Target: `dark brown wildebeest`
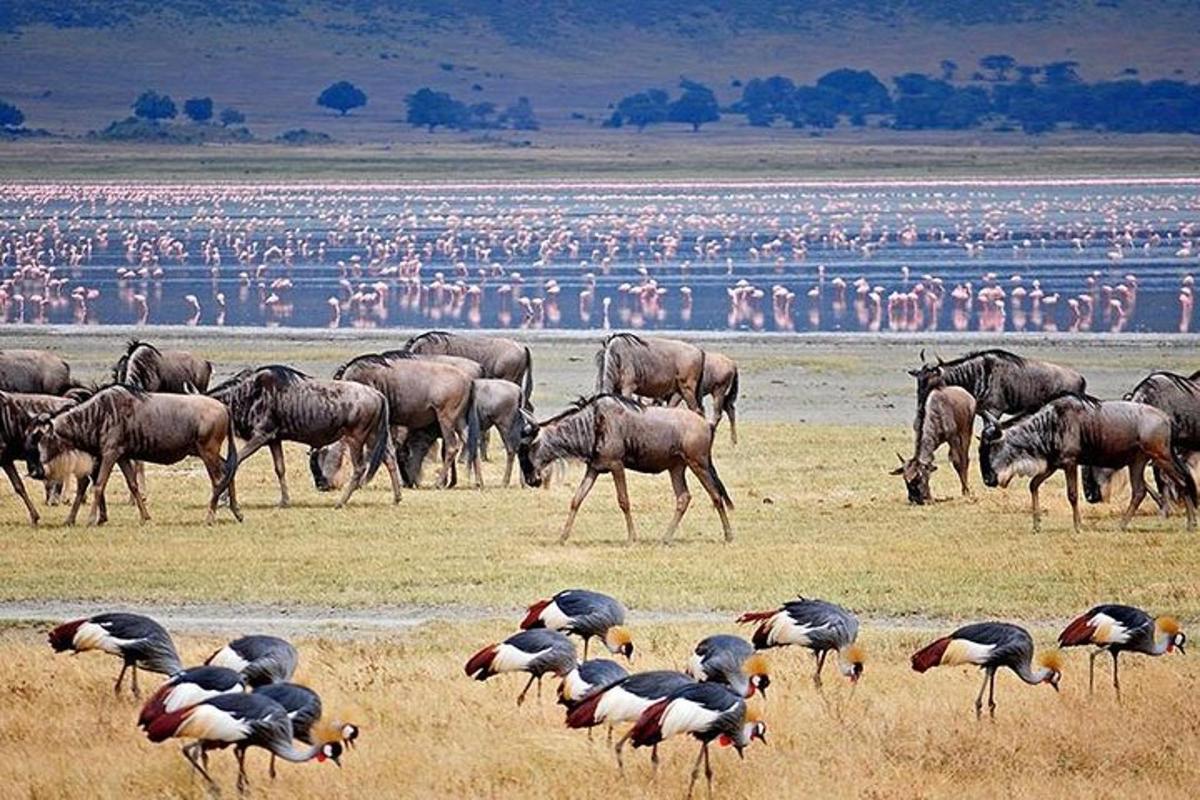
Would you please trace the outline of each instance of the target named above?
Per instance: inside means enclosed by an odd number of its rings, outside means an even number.
[[[25,503],[34,526],[38,523],[40,517],[30,502],[13,463],[18,458],[28,461],[33,423],[39,416],[54,414],[76,404],[76,399],[42,394],[0,393],[0,409],[0,460],[17,493]],[[73,525],[79,508],[83,501],[95,464],[91,457],[78,451],[73,450],[64,453],[45,468],[46,504],[53,504],[68,479],[74,477],[76,481],[75,500],[67,519],[67,524]],[[102,516],[107,509],[101,508]]]
[[[31,476],[42,480],[46,475],[46,466],[72,448],[88,454],[98,462],[89,525],[100,521],[100,507],[113,466],[119,466],[132,492],[143,522],[150,519],[141,494],[134,490],[134,460],[171,465],[192,454],[203,459],[212,486],[207,521],[213,523],[219,497],[228,490],[230,510],[241,521],[234,480],[238,461],[230,412],[218,401],[202,395],[155,394],[119,384],[97,391],[90,399],[50,416],[42,416],[35,422],[28,441],[31,448],[29,467]],[[222,442],[227,443],[227,456],[221,460]]]
[[[444,443],[443,463],[438,482],[438,487],[448,487],[455,459],[460,449],[460,431],[464,431],[469,462],[477,457],[478,439],[478,421],[474,414],[474,384],[460,369],[402,351],[391,352],[358,356],[334,371],[334,379],[357,382],[373,387],[382,393],[388,402],[392,440],[397,452],[402,451],[409,432],[436,423]],[[325,461],[323,448],[319,448],[314,461],[314,480],[319,480],[317,467]]]
[[[373,477],[380,464],[387,461],[392,480],[394,501],[400,501],[399,479],[390,451],[388,403],[380,392],[358,382],[319,380],[286,366],[270,365],[241,371],[207,393],[230,408],[236,433],[245,443],[238,455],[239,465],[265,445],[271,452],[280,489],[280,507],[288,507],[290,500],[285,475],[283,441],[299,442],[315,449],[337,442],[344,442],[353,466],[353,473],[335,507],[342,508],[357,488]],[[365,456],[369,444],[369,458]]]
[[[663,539],[669,543],[690,502],[685,473],[689,468],[707,491],[721,519],[725,540],[732,541],[733,533],[726,510],[734,507],[710,457],[715,430],[699,415],[681,408],[640,406],[637,402],[613,394],[601,394],[576,402],[571,408],[539,424],[527,418],[518,455],[527,485],[539,487],[545,467],[557,459],[583,460],[587,470],[572,500],[560,541],[568,539],[577,513],[599,474],[612,473],[619,505],[625,517],[629,541],[636,540],[625,477],[625,469],[654,474],[669,471],[676,497],[675,513]]]
[[[1200,383],[1196,383],[1200,372],[1187,377],[1166,371],[1156,371],[1146,377],[1124,396],[1125,400],[1142,403],[1160,409],[1171,419],[1173,448],[1187,461],[1194,453],[1200,452]],[[1091,504],[1101,502],[1110,495],[1112,478],[1117,470],[1090,466],[1083,469],[1084,495]],[[1165,514],[1170,502],[1180,500],[1173,495],[1171,483],[1163,481],[1160,472],[1155,468],[1154,472],[1161,494],[1149,493]]]
[[[945,386],[960,386],[972,394],[976,401],[976,414],[982,417],[986,414],[997,416],[1021,414],[1039,409],[1052,398],[1067,392],[1081,394],[1086,391],[1086,381],[1077,371],[1057,364],[1019,356],[1005,350],[993,349],[970,353],[952,361],[937,360],[936,364],[923,363],[919,369],[908,371],[917,381],[917,415],[913,422],[915,430],[929,391]],[[924,349],[920,355],[924,363]]]
[[[529,348],[511,339],[440,331],[429,331],[408,339],[403,349],[415,354],[426,355],[438,354],[462,357],[477,362],[483,369],[481,377],[507,380],[522,387],[527,401],[532,401],[533,381],[532,355]]]
[[[728,415],[732,444],[737,445],[736,418],[736,403],[739,393],[739,376],[736,361],[720,352],[705,351],[704,369],[699,394],[700,398],[711,397],[713,401],[712,423],[718,427],[723,415]],[[676,393],[670,401],[670,405],[678,405],[682,400],[682,395]]]
[[[1006,487],[1016,475],[1029,476],[1035,532],[1040,529],[1038,487],[1059,468],[1066,476],[1068,499],[1072,507],[1074,529],[1078,532],[1080,521],[1078,502],[1078,468],[1081,464],[1112,468],[1130,467],[1131,501],[1120,523],[1123,530],[1146,495],[1144,471],[1148,462],[1158,467],[1166,481],[1176,484],[1187,505],[1189,531],[1195,527],[1196,486],[1186,467],[1172,448],[1171,421],[1164,412],[1144,404],[1125,401],[1101,401],[1086,395],[1067,393],[1054,398],[1040,409],[1001,423],[990,413],[981,438],[979,458],[984,485]]]
[[[188,393],[192,391],[203,393],[207,391],[213,370],[211,362],[200,358],[187,351],[161,351],[149,343],[132,340],[112,371],[113,381],[152,393]]]
[[[630,333],[615,333],[605,338],[595,357],[597,369],[596,391],[630,398],[637,395],[653,400],[668,400],[677,392],[690,410],[703,414],[700,389],[705,369],[705,355],[703,350],[687,342],[656,337],[644,337]]]
[[[949,443],[949,457],[960,479],[962,496],[969,496],[968,476],[969,464],[969,451],[976,404],[970,393],[958,386],[948,386],[930,391],[916,433],[913,456],[907,460],[897,454],[902,465],[890,474],[904,476],[909,503],[921,505],[933,501],[929,485],[929,475],[937,469],[934,463],[934,452],[944,443]]]
[[[72,380],[68,364],[56,354],[41,350],[17,350],[0,350],[0,391],[34,394],[62,395],[79,384]]]

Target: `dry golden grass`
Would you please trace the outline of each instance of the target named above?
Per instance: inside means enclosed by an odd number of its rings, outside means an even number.
[[[578,584],[612,592],[636,609],[717,609],[728,612],[772,604],[799,592],[834,598],[867,615],[965,618],[985,614],[1057,621],[1103,600],[1120,600],[1188,618],[1200,612],[1200,552],[1178,518],[1138,517],[1131,532],[1118,532],[1115,505],[1087,508],[1084,533],[1073,535],[1059,477],[1045,487],[1044,534],[1031,534],[1027,490],[1016,484],[1006,492],[982,489],[973,465],[974,499],[957,498],[920,508],[907,506],[901,480],[886,474],[911,435],[903,429],[746,424],[736,452],[720,429],[715,460],[736,502],[734,544],[723,544],[716,515],[702,489],[692,479],[693,503],[673,548],[659,543],[674,504],[666,476],[632,476],[630,490],[641,542],[628,546],[610,478],[600,480],[580,513],[573,539],[563,547],[556,540],[580,472],[576,466],[549,491],[498,488],[406,491],[400,505],[392,506],[384,472],[342,512],[331,508],[336,497],[313,490],[302,450],[289,447],[293,509],[276,509],[276,482],[265,451],[247,462],[238,479],[247,522],[238,526],[225,511],[212,528],[202,525],[208,485],[198,462],[148,470],[150,523],[140,526],[119,478],[110,483],[110,525],[99,529],[60,527],[66,509],[48,509],[44,527],[33,532],[14,497],[0,505],[0,601],[83,600],[104,604],[136,601],[348,606],[419,604],[511,608],[563,587]],[[936,495],[957,495],[957,481],[947,464],[933,477]],[[502,463],[493,461],[485,477],[495,487]]]
[[[1007,672],[998,677],[996,722],[975,722],[971,706],[980,680],[974,668],[940,668],[920,676],[909,669],[906,657],[932,635],[927,632],[867,629],[861,635],[870,651],[865,677],[856,691],[828,676],[823,698],[809,682],[812,659],[797,650],[771,653],[774,681],[765,711],[769,745],[752,744],[743,763],[723,749],[714,756],[717,798],[744,797],[1189,797],[1200,781],[1200,727],[1189,690],[1200,677],[1200,668],[1192,658],[1128,656],[1123,663],[1124,703],[1117,705],[1102,671],[1096,696],[1086,695],[1086,653],[1069,652],[1061,695],[1044,686],[1027,687]],[[664,744],[662,774],[653,782],[644,751],[632,754],[623,783],[601,732],[591,744],[584,733],[565,729],[548,679],[543,704],[513,705],[523,679],[509,674],[479,685],[462,675],[461,665],[474,649],[506,634],[511,627],[502,622],[427,625],[403,637],[360,640],[300,640],[300,679],[321,691],[330,712],[343,712],[363,725],[360,747],[344,758],[344,767],[284,764],[275,785],[266,780],[266,756],[260,751],[249,757],[253,797],[579,797],[643,796],[676,800],[683,796],[696,745],[681,739]],[[11,798],[71,798],[123,796],[199,798],[207,796],[174,743],[152,746],[134,726],[138,704],[126,695],[115,700],[110,689],[118,667],[116,659],[96,653],[74,658],[52,654],[40,629],[8,628],[0,637],[0,783]],[[679,667],[695,640],[723,626],[636,624],[640,669]],[[220,644],[217,638],[176,634],[185,661],[196,662]],[[236,772],[231,754],[214,755],[214,775],[230,797]],[[1038,630],[1039,644],[1050,640],[1052,631]]]

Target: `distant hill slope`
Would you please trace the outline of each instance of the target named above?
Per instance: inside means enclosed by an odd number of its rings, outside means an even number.
[[[142,89],[155,88],[181,100],[199,94],[244,111],[255,134],[271,136],[288,127],[324,130],[345,141],[384,141],[399,136],[404,96],[425,84],[471,102],[490,101],[502,106],[521,94],[530,97],[545,127],[565,130],[596,124],[612,100],[648,86],[673,87],[681,75],[710,84],[724,103],[739,96],[734,81],[780,73],[805,82],[842,65],[874,70],[883,80],[907,70],[938,74],[941,60],[956,61],[959,79],[968,81],[982,55],[1007,52],[1023,63],[1076,60],[1085,79],[1107,79],[1133,67],[1140,77],[1200,78],[1194,48],[1200,29],[1200,4],[1192,0],[818,0],[687,2],[676,0],[411,0],[407,2],[248,0],[6,0],[0,3],[0,45],[7,56],[0,77],[0,97],[22,107],[29,125],[73,134],[99,128],[129,113],[129,103]],[[320,89],[339,78],[352,81],[368,92],[369,104],[341,120],[313,104]]]

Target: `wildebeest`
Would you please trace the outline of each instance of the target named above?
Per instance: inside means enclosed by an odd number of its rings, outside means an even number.
[[[374,388],[356,382],[319,380],[286,366],[270,365],[244,370],[207,393],[230,408],[236,434],[246,443],[238,454],[239,465],[265,445],[271,452],[280,489],[280,507],[287,507],[290,502],[285,476],[283,441],[299,442],[315,449],[336,442],[344,442],[353,466],[353,472],[336,507],[341,508],[361,484],[372,479],[381,462],[388,461],[396,503],[400,500],[399,478],[390,451],[388,401]],[[364,457],[369,446],[369,458]]]
[[[34,526],[39,522],[39,515],[30,502],[13,462],[17,459],[28,460],[30,437],[34,422],[39,416],[55,414],[75,404],[77,399],[43,394],[0,393],[0,460],[17,493],[25,503]],[[91,457],[77,450],[71,450],[63,453],[45,468],[46,501],[50,505],[69,478],[74,477],[76,482],[75,499],[67,519],[67,525],[73,525],[96,463]],[[106,508],[101,507],[101,515],[106,516]]]
[[[654,400],[668,400],[678,392],[689,409],[703,414],[700,389],[705,369],[705,354],[703,350],[687,342],[657,337],[644,337],[630,333],[614,333],[605,338],[595,357],[597,370],[596,391],[630,398],[637,395]]]
[[[522,387],[527,401],[532,401],[533,383],[532,355],[529,348],[511,339],[499,337],[490,337],[473,334],[462,334],[443,331],[429,331],[409,339],[404,346],[404,350],[421,355],[441,354],[466,358],[476,362],[482,367],[483,373],[480,377],[507,380]]]
[[[448,487],[452,467],[460,449],[460,432],[464,432],[469,462],[477,457],[478,439],[478,421],[474,414],[474,384],[464,373],[455,367],[418,357],[403,351],[389,351],[385,353],[361,355],[340,366],[333,375],[334,379],[362,383],[378,390],[387,398],[392,439],[398,453],[402,449],[409,431],[436,423],[444,443],[443,463],[438,482],[439,487]],[[319,480],[317,467],[325,460],[324,448],[320,448],[312,462],[315,480]]]
[[[1125,400],[1142,403],[1160,409],[1171,419],[1172,447],[1186,459],[1193,453],[1200,451],[1200,383],[1196,383],[1200,372],[1186,377],[1167,371],[1156,371],[1146,377],[1124,396]],[[1102,502],[1109,493],[1111,480],[1116,470],[1100,467],[1085,467],[1083,471],[1084,495],[1090,503]],[[1164,495],[1153,499],[1166,511],[1165,502],[1171,499],[1171,483],[1162,481],[1162,475],[1155,469],[1155,476]]]
[[[685,470],[690,469],[708,493],[720,517],[726,542],[734,538],[726,510],[733,508],[732,500],[720,479],[710,456],[715,430],[700,416],[682,408],[642,407],[634,401],[613,394],[599,394],[579,401],[563,412],[539,424],[527,419],[518,456],[527,484],[539,487],[545,467],[558,458],[583,460],[587,470],[573,498],[560,541],[568,539],[579,508],[600,473],[612,473],[619,503],[625,518],[630,542],[636,539],[625,478],[625,469],[654,474],[669,471],[676,497],[675,514],[663,538],[669,542],[690,502]]]
[[[171,350],[163,351],[149,343],[132,340],[124,353],[113,368],[112,375],[115,382],[128,385],[148,392],[169,393],[187,393],[194,390],[203,393],[207,391],[213,370],[212,363],[185,351]]]
[[[737,364],[733,359],[721,353],[705,350],[704,368],[698,398],[711,397],[713,402],[713,412],[711,418],[714,426],[719,425],[723,415],[728,416],[732,444],[737,445],[736,416],[736,403],[739,393],[739,378]],[[677,393],[670,401],[673,406],[682,401],[682,395]]]
[[[1076,370],[1048,362],[1020,356],[1004,350],[992,349],[974,352],[952,361],[937,360],[935,364],[923,363],[919,369],[908,371],[917,381],[917,416],[913,423],[915,429],[930,390],[946,386],[959,386],[971,393],[976,401],[976,414],[982,417],[986,414],[997,416],[1021,414],[1039,409],[1052,398],[1065,392],[1080,394],[1086,392],[1086,381]],[[920,355],[924,363],[924,349]]]
[[[890,474],[903,476],[907,489],[909,503],[921,505],[933,500],[929,486],[929,475],[937,469],[933,459],[935,451],[944,443],[949,443],[949,457],[960,479],[962,496],[970,495],[968,483],[969,451],[976,404],[970,393],[958,386],[947,386],[930,392],[917,427],[913,456],[907,460],[897,454],[902,465]]]
[[[234,482],[237,458],[231,414],[220,401],[201,395],[178,395],[150,393],[124,385],[114,385],[97,391],[90,399],[35,422],[30,437],[29,473],[40,480],[46,476],[46,466],[69,450],[81,450],[98,461],[89,524],[100,522],[100,506],[113,466],[119,466],[134,497],[143,521],[150,519],[141,494],[134,490],[134,461],[173,464],[192,454],[203,460],[212,486],[207,521],[213,523],[219,497],[228,490],[231,513],[241,521]],[[227,456],[221,460],[222,442],[227,443]]]
[[[34,394],[62,395],[79,384],[72,380],[69,366],[59,355],[43,350],[16,349],[0,351],[0,391]]]
[[[1144,471],[1147,462],[1157,466],[1166,480],[1176,484],[1187,504],[1189,530],[1195,527],[1196,486],[1185,465],[1172,449],[1171,422],[1165,413],[1147,405],[1126,401],[1101,401],[1085,394],[1063,393],[1039,409],[1001,424],[990,412],[981,439],[979,457],[984,485],[1006,487],[1015,475],[1030,476],[1034,530],[1040,529],[1038,487],[1059,468],[1066,475],[1067,495],[1072,508],[1074,529],[1079,530],[1078,487],[1078,466],[1082,464],[1113,468],[1130,467],[1131,502],[1120,524],[1123,530],[1146,495]]]

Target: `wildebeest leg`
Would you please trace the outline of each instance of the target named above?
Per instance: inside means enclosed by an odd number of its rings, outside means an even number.
[[[676,501],[674,515],[664,536],[664,542],[670,543],[678,526],[690,503],[691,498],[687,485],[685,468],[683,464],[677,464],[669,470]]]
[[[515,454],[514,450],[506,448],[506,460],[505,471],[503,481],[503,485],[506,489],[510,484]]]
[[[396,452],[394,447],[390,443],[385,452],[384,459],[384,465],[388,472],[393,493],[393,502],[398,504],[401,500],[401,494],[402,482],[396,458]]]
[[[451,470],[454,466],[460,447],[460,441],[454,421],[439,414],[438,420],[443,443],[443,463],[441,472],[439,476],[438,488],[448,488]]]
[[[76,478],[77,483],[75,495],[72,504],[71,508],[66,519],[66,525],[73,526],[76,524],[77,516],[79,510],[86,496],[87,489],[91,480],[86,476]]]
[[[708,493],[718,513],[721,520],[725,541],[730,543],[733,539],[733,533],[722,496],[705,465],[689,462],[688,466]]]
[[[140,461],[134,462],[135,468],[135,477],[132,485],[130,489],[130,496],[129,501],[131,505],[137,506],[137,501],[134,495],[140,495],[144,503],[146,482],[145,475],[145,469],[144,462]]]
[[[970,496],[970,492],[968,480],[969,468],[969,440],[965,441],[951,440],[950,459],[960,479],[962,496]]]
[[[577,489],[571,501],[568,515],[559,542],[565,542],[570,535],[577,512],[596,481],[599,472],[589,465],[582,480]]]
[[[281,495],[279,503],[279,508],[286,508],[290,506],[290,499],[285,476],[285,465],[283,449],[280,441],[276,439],[270,442],[268,446],[273,459],[275,472],[278,480]]]
[[[103,501],[106,486],[116,460],[107,454],[102,457],[93,489],[93,501],[88,524],[90,526],[98,524],[100,520],[100,506]]]
[[[691,410],[702,415],[705,415],[704,409],[699,397],[698,386],[698,381],[679,385],[679,390],[687,407]]]
[[[1051,469],[1032,478],[1030,482],[1029,489],[1031,494],[1033,521],[1033,533],[1040,532],[1040,518],[1039,489],[1042,484],[1052,475],[1054,470]]]
[[[637,537],[632,517],[624,470],[622,466],[615,466],[612,471],[613,478],[616,491],[618,504],[624,516],[627,528],[627,535],[630,542],[636,541]]]
[[[1074,532],[1078,533],[1080,529],[1080,513],[1078,503],[1078,465],[1072,464],[1063,468],[1065,474],[1067,497],[1072,510]]]
[[[713,391],[711,395],[713,406],[712,414],[710,421],[715,429],[720,423],[724,414],[724,402],[726,390],[723,386]]]
[[[142,522],[148,522],[150,518],[143,499],[137,487],[137,479],[136,466],[127,459],[123,458],[118,463],[138,510]]]
[[[18,471],[13,463],[9,462],[4,464],[3,468],[9,479],[15,492],[21,499],[26,507],[30,517],[31,524],[35,526],[39,524],[39,515],[30,498],[21,479]]]
[[[344,441],[348,449],[353,467],[352,477],[346,485],[340,498],[334,507],[339,509],[344,507],[353,493],[362,483],[367,467],[367,463],[364,457],[364,442],[347,437]]]
[[[1145,482],[1145,476],[1146,458],[1139,456],[1128,466],[1131,491],[1130,503],[1122,517],[1120,525],[1121,530],[1126,530],[1132,517],[1146,496],[1147,488]]]

